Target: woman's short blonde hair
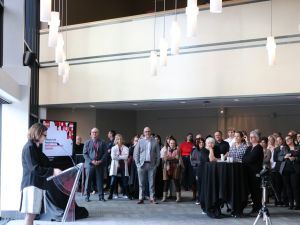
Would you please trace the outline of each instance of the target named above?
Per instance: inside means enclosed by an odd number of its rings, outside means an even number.
[[[120,134],[116,134],[115,137],[114,144],[117,145],[116,139],[119,138],[121,140],[121,144],[124,144],[125,143],[124,140],[123,136]]]
[[[30,140],[36,143],[40,141],[39,140],[45,131],[47,131],[48,128],[42,124],[40,123],[36,123],[34,124],[29,128],[27,138],[28,136],[28,140]]]

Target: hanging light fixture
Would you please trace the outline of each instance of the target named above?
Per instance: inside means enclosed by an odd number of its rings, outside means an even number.
[[[179,49],[181,34],[181,30],[179,25],[177,21],[177,0],[175,0],[175,19],[172,23],[170,34],[171,34],[171,54],[174,55],[179,54]]]
[[[67,15],[68,7],[67,9],[68,5],[68,0],[66,0],[66,14],[65,12],[66,18],[66,31],[65,29],[66,35],[66,52],[65,54],[66,56],[62,66],[63,68],[63,72],[62,70],[63,74],[63,84],[67,83],[69,80],[70,65],[69,64],[67,61]]]
[[[60,25],[59,12],[54,11],[52,12],[51,13],[51,20],[48,22],[49,26],[49,33],[48,46],[51,47],[56,47],[57,43],[57,40],[59,28]]]
[[[210,12],[213,13],[222,13],[222,0],[210,0]]]
[[[64,50],[64,42],[62,33],[61,32],[58,34],[57,41],[57,46],[55,48],[55,62],[58,63],[63,63],[66,59],[66,58]]]
[[[51,15],[51,6],[52,0],[40,0],[40,21],[43,22],[49,22],[51,18],[50,13]]]
[[[187,37],[191,37],[196,35],[197,22],[197,18],[199,13],[199,9],[197,6],[197,0],[188,0],[186,9],[187,21]]]
[[[154,19],[153,38],[153,49],[150,53],[150,73],[152,76],[156,76],[158,72],[158,56],[156,50],[156,9],[156,0],[155,1],[155,5],[154,14],[155,12]]]
[[[64,84],[68,82],[69,80],[69,76],[70,68],[69,63],[65,61],[64,64],[65,64],[64,67],[63,82]]]
[[[158,56],[156,51],[154,50],[150,52],[150,71],[151,75],[156,76],[158,72]]]
[[[275,39],[273,35],[272,24],[272,13],[273,9],[272,4],[272,0],[271,1],[270,3],[271,7],[270,5],[271,11],[271,16],[270,20],[271,24],[271,33],[269,37],[267,37],[267,42],[266,46],[268,55],[268,64],[271,66],[275,64],[276,54],[276,44]]]
[[[166,16],[165,7],[165,0],[164,1],[164,21],[163,32],[163,36],[160,41],[160,65],[162,66],[166,66],[167,64],[167,55],[168,47],[168,43],[165,37],[165,14]]]

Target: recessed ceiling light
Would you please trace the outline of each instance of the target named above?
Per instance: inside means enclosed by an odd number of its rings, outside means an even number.
[[[181,101],[178,103],[182,104],[186,104],[186,101]]]
[[[241,100],[237,99],[233,99],[234,102],[239,102]]]
[[[136,103],[131,104],[134,106],[138,106],[138,104]]]
[[[92,108],[95,108],[95,106],[93,105],[88,105]]]

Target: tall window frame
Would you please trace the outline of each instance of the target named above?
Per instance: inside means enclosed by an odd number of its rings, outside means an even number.
[[[4,6],[4,0],[0,0],[0,69],[3,65],[3,22]]]
[[[29,122],[29,126],[39,121],[39,41],[40,19],[39,21],[40,15],[40,1],[32,0],[25,0],[25,8],[24,6],[25,14],[24,47],[24,51],[29,51],[33,53],[35,58],[34,63],[28,66],[31,70],[31,74],[30,97],[30,103]]]

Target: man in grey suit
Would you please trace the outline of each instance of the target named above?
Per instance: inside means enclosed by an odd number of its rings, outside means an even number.
[[[95,176],[96,178],[96,185],[98,190],[99,196],[99,201],[105,201],[104,196],[103,187],[104,169],[106,162],[108,153],[107,152],[107,146],[103,140],[102,142],[99,138],[99,129],[95,128],[94,127],[91,131],[91,138],[85,142],[83,149],[83,154],[85,161],[86,179],[85,184],[85,188],[87,196],[85,200],[88,202],[90,201],[91,183],[93,177]]]
[[[160,162],[160,147],[155,139],[151,137],[151,130],[149,127],[145,127],[143,132],[144,136],[143,138],[139,140],[134,150],[134,159],[137,167],[139,180],[139,199],[138,204],[144,204],[146,178],[148,177],[149,187],[150,199],[150,203],[157,204],[154,197],[155,195],[155,183],[154,185],[156,170]]]

